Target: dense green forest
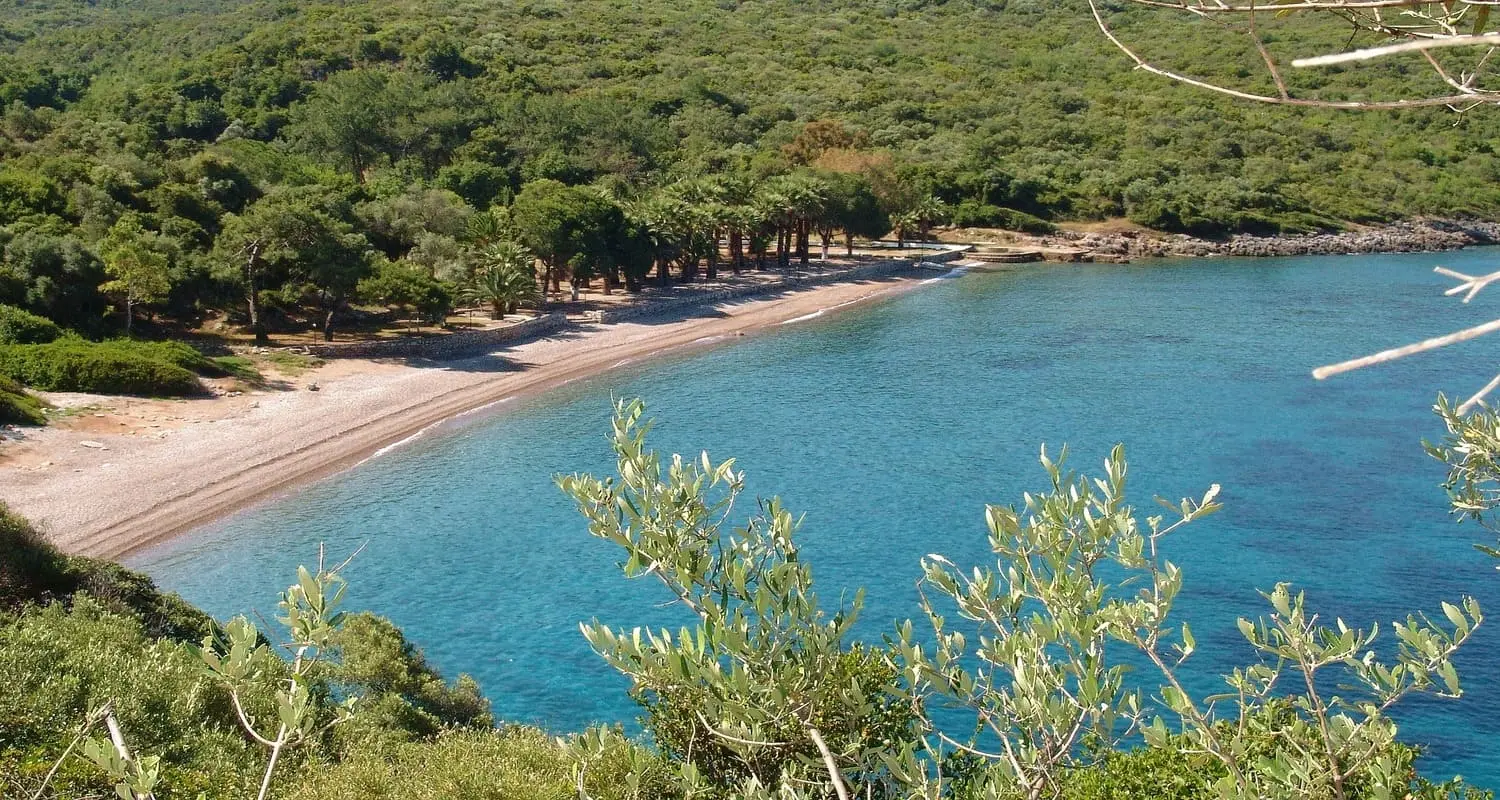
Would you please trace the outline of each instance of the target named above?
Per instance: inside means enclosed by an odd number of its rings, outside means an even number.
[[[809,237],[921,236],[937,222],[1047,230],[1053,222],[1124,217],[1149,227],[1209,235],[1307,230],[1422,215],[1500,218],[1494,116],[1437,109],[1368,114],[1243,105],[1132,71],[1077,4],[1011,0],[616,2],[246,2],[5,0],[0,28],[0,302],[92,337],[129,333],[137,322],[193,326],[218,313],[260,335],[294,323],[332,333],[356,304],[392,308],[435,321],[464,299],[503,312],[537,296],[527,263],[537,257],[554,292],[565,278],[627,288],[714,275],[721,257],[736,269],[807,257]],[[1256,56],[1214,28],[1117,7],[1113,22],[1164,64],[1207,75],[1253,76]],[[1293,74],[1298,86],[1335,98],[1421,88],[1413,62]],[[1282,40],[1277,22],[1266,23],[1270,47],[1320,51],[1345,46],[1347,32],[1316,24]]]

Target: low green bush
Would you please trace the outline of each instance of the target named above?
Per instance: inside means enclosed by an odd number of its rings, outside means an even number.
[[[1056,226],[1047,221],[1027,213],[1007,208],[966,200],[954,207],[950,219],[951,224],[960,227],[995,227],[1038,235],[1052,233],[1057,230]]]
[[[17,307],[0,304],[0,344],[39,344],[54,341],[63,335],[62,329],[49,319],[31,313]]]
[[[251,385],[261,385],[264,381],[264,377],[256,366],[253,360],[245,356],[232,355],[212,357],[208,359],[213,369],[226,377],[232,377]]]
[[[421,652],[407,640],[401,630],[389,620],[366,612],[347,615],[335,638],[336,659],[329,678],[346,694],[362,697],[359,712],[353,721],[336,729],[342,739],[363,747],[375,740],[408,741],[434,736],[448,728],[492,729],[494,723],[489,704],[473,679],[464,674],[451,684],[429,666]]]
[[[85,594],[92,596],[96,604],[112,612],[137,618],[149,636],[184,642],[196,642],[215,629],[212,619],[177,596],[159,591],[147,576],[129,570],[113,562],[63,554],[47,542],[29,522],[0,503],[0,612],[15,612],[28,605],[71,604],[75,596]]]
[[[226,690],[205,679],[202,663],[182,643],[152,638],[136,617],[111,612],[86,595],[77,596],[70,608],[60,604],[31,608],[10,619],[0,618],[0,793],[7,797],[32,797],[92,711],[109,702],[132,751],[161,756],[161,798],[192,798],[202,791],[209,800],[253,797],[264,766],[263,750],[240,733]],[[44,798],[114,797],[110,781],[93,765],[73,756],[63,761]],[[263,691],[250,704],[251,713],[275,715]]]
[[[24,387],[4,376],[0,376],[0,424],[33,425],[45,425],[47,420],[43,411],[45,402],[25,392]]]
[[[203,391],[198,378],[185,364],[210,364],[202,354],[182,343],[130,343],[112,342],[96,343],[70,338],[44,344],[0,345],[0,375],[40,390],[152,396],[185,396]]]
[[[303,783],[285,796],[298,800],[513,800],[573,800],[583,795],[596,800],[671,799],[676,796],[660,761],[637,745],[614,734],[603,734],[610,743],[584,771],[581,789],[574,777],[575,754],[566,745],[542,731],[524,726],[499,730],[451,732],[433,741],[359,750],[341,762],[322,769],[304,771]]]

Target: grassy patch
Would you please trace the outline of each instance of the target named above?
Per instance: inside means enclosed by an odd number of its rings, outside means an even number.
[[[264,379],[254,360],[245,356],[218,356],[209,359],[217,371],[253,386],[263,385]]]
[[[263,354],[261,358],[275,367],[278,371],[290,377],[295,377],[325,364],[324,360],[318,357],[289,351],[275,350]]]

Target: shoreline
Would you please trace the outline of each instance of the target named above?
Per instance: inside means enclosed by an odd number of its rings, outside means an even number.
[[[1500,244],[1500,223],[1477,221],[1438,220],[1413,220],[1333,233],[1285,234],[1268,236],[1237,234],[1223,240],[1204,239],[1184,234],[1135,231],[1096,232],[1069,232],[1036,237],[1040,245],[1083,248],[1106,258],[1248,257],[1289,257],[1319,255],[1373,254],[1451,251],[1468,247]]]
[[[83,411],[105,408],[65,428],[45,428],[0,450],[6,501],[14,511],[30,518],[51,542],[70,553],[120,560],[291,489],[349,469],[462,415],[671,353],[715,346],[745,336],[890,297],[923,285],[925,275],[909,273],[781,290],[617,322],[590,324],[500,348],[486,355],[446,362],[340,359],[308,375],[320,385],[317,393],[293,388],[258,391],[227,400],[150,400],[102,397]]]

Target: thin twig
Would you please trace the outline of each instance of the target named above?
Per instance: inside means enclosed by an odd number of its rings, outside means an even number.
[[[1461,284],[1444,292],[1445,296],[1452,296],[1463,292],[1467,292],[1462,302],[1467,303],[1483,289],[1500,278],[1500,271],[1493,272],[1482,276],[1474,276],[1459,272],[1440,266],[1434,268],[1434,272],[1459,280]]]
[[[1389,101],[1335,101],[1274,96],[1242,91],[1191,77],[1153,64],[1138,54],[1121,40],[1105,22],[1096,0],[1089,0],[1090,9],[1100,31],[1113,45],[1133,61],[1137,69],[1199,88],[1241,99],[1275,105],[1352,110],[1392,110],[1451,105],[1473,101],[1474,93]],[[1168,7],[1190,10],[1187,6],[1167,4]],[[1500,44],[1500,34],[1495,34],[1496,42]],[[1403,1],[1397,5],[1409,5]]]
[[[817,728],[809,725],[807,729],[809,735],[821,754],[825,765],[828,771],[835,790],[840,800],[849,800],[849,793],[838,765],[831,752]]]
[[[1322,380],[1331,376],[1373,365],[1396,360],[1413,354],[1443,347],[1451,344],[1476,338],[1500,329],[1500,318],[1486,323],[1442,336],[1432,338],[1397,348],[1390,349],[1367,356],[1317,368],[1311,373],[1315,379]]]
[[[1460,35],[1441,38],[1420,39],[1347,52],[1292,60],[1293,67],[1308,67],[1332,65],[1372,59],[1400,53],[1423,51],[1439,48],[1485,45],[1500,45],[1500,31],[1476,35]]]
[[[82,727],[44,777],[42,782],[33,795],[31,800],[41,800],[46,789],[61,766],[76,747],[83,739],[112,708],[112,700],[88,715]]]
[[[1476,393],[1469,398],[1456,409],[1459,414],[1465,414],[1481,401],[1486,396],[1500,386],[1500,375],[1498,375]]]
[[[762,741],[746,739],[726,733],[715,728],[700,711],[696,711],[697,716],[704,726],[706,730],[715,735],[730,741],[751,746],[786,746],[790,743],[785,742],[767,741]]]

